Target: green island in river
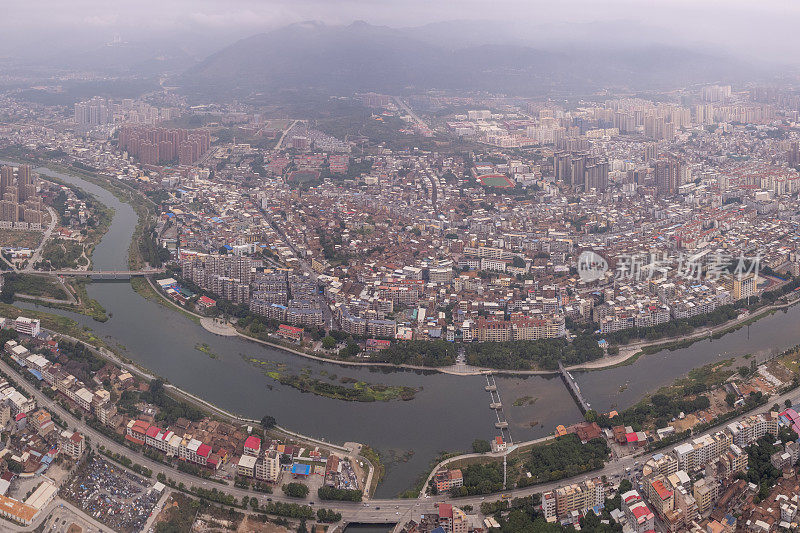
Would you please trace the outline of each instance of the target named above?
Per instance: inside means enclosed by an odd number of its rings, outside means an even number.
[[[369,383],[345,377],[339,378],[340,384],[333,383],[313,377],[307,372],[300,374],[287,374],[277,370],[264,370],[264,374],[280,383],[294,388],[303,392],[308,392],[328,398],[350,401],[366,402],[400,400],[408,401],[413,399],[419,390],[412,387]],[[259,365],[270,365],[272,362],[251,358],[249,362]]]

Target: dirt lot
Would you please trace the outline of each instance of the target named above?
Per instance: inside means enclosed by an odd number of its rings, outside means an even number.
[[[6,247],[4,246],[27,248],[36,248],[42,240],[43,232],[39,231],[28,231],[18,230],[0,229],[0,246]]]
[[[791,381],[794,375],[800,371],[800,354],[796,353],[792,353],[771,361],[767,365],[767,369],[776,377],[785,382]]]
[[[698,423],[697,417],[693,414],[689,414],[683,419],[678,419],[673,422],[672,421],[672,425],[678,433],[685,431],[687,429],[689,429]]]
[[[245,517],[241,522],[237,530],[237,533],[290,533],[290,529],[270,523],[263,523],[253,520],[249,520],[249,517]]]
[[[53,464],[47,469],[46,475],[52,479],[58,485],[70,472],[70,470],[74,463],[71,461],[65,461],[58,464]]]

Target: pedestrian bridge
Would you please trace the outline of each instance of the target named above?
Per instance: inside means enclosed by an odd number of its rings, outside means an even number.
[[[558,362],[559,372],[565,384],[584,415],[591,408],[591,404],[586,400],[581,391],[579,386],[571,373],[565,369],[561,361]]]

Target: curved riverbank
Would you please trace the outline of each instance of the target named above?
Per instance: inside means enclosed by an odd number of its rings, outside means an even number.
[[[198,319],[206,330],[219,335],[230,336],[237,335],[244,339],[313,360],[348,367],[363,367],[392,368],[416,371],[428,371],[459,376],[476,376],[489,374],[513,376],[536,375],[542,376],[557,375],[559,371],[539,370],[520,370],[467,366],[437,367],[379,362],[359,361],[348,361],[312,354],[283,345],[246,335],[233,326],[224,328],[207,324],[208,318],[188,310],[166,298],[153,283],[151,278],[147,277],[150,286],[159,298],[165,303],[184,313],[192,315]],[[633,343],[622,346],[620,354],[566,367],[567,371],[581,371],[604,370],[635,362],[645,351],[654,349],[663,350],[679,344],[684,348],[691,343],[704,340],[718,334],[725,335],[767,316],[776,311],[788,308],[800,302],[800,295],[796,295],[792,300],[782,304],[775,304],[741,316],[717,326],[704,328],[685,336]]]
[[[180,388],[166,381],[163,386],[170,391],[178,400],[186,401],[228,421],[240,425],[260,425],[260,421],[230,412]],[[45,330],[52,334],[57,338],[62,338],[74,343],[81,343],[86,345],[94,354],[127,371],[142,379],[149,381],[161,378],[150,371],[130,362],[125,361],[112,351],[106,348],[97,348],[81,340],[62,332]],[[273,429],[277,432],[294,439],[334,449],[341,452],[349,452],[349,449],[339,445],[310,437],[301,434],[284,428],[276,424]]]
[[[395,495],[412,486],[441,450],[468,450],[475,438],[490,440],[496,435],[494,412],[488,408],[489,398],[484,389],[485,379],[478,375],[444,373],[435,368],[401,368],[380,363],[350,364],[291,352],[286,346],[237,337],[223,337],[209,332],[200,325],[200,318],[167,305],[159,298],[145,299],[127,283],[94,282],[86,286],[90,296],[103,304],[111,319],[99,324],[84,316],[55,309],[51,312],[67,317],[88,328],[105,344],[134,364],[160,376],[182,390],[229,413],[238,413],[242,418],[256,420],[267,414],[277,417],[285,430],[309,433],[322,442],[361,442],[381,452],[387,475],[377,490],[377,497]],[[613,403],[625,408],[677,376],[717,358],[717,352],[738,349],[756,353],[744,340],[743,330],[712,343],[643,357],[625,366],[605,368],[576,376],[583,391],[597,408]],[[576,423],[583,418],[560,379],[540,374],[520,375],[520,371],[498,371],[497,385],[502,394],[514,441],[533,440],[550,434],[556,425]],[[411,402],[344,402],[301,392],[281,384],[252,369],[248,357],[270,360],[291,373],[312,372],[316,377],[335,374],[370,382],[378,372],[383,383],[422,389]],[[127,251],[138,216],[131,207],[100,187],[66,176],[115,208],[115,218],[107,236],[94,251],[97,269],[127,269]],[[796,345],[800,340],[796,325],[800,311],[797,306],[787,311],[788,316],[778,314],[762,319],[752,330],[761,347]],[[220,357],[213,359],[197,351],[197,344],[205,344]],[[524,397],[537,397],[535,404],[515,406],[512,400]],[[623,395],[619,394],[620,383],[632,382]],[[152,291],[148,283],[138,278],[134,282]]]

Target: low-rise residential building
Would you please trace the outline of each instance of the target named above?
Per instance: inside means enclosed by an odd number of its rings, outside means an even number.
[[[237,464],[237,474],[241,476],[248,477],[255,477],[255,467],[258,459],[254,456],[250,455],[242,455],[239,460]]]
[[[17,333],[33,337],[38,335],[41,331],[40,320],[21,316],[13,321],[13,326]]]
[[[463,476],[461,470],[457,469],[450,470],[446,469],[441,469],[434,475],[434,482],[439,493],[443,493],[455,488],[463,486]]]
[[[595,479],[573,484],[554,490],[556,506],[556,515],[560,518],[564,517],[575,511],[582,514],[587,510],[603,503],[605,495],[604,485],[599,479]]]
[[[631,490],[621,495],[623,511],[625,515],[627,524],[634,533],[644,533],[654,529],[655,515],[645,503],[637,490]]]
[[[58,449],[60,453],[63,453],[74,459],[78,459],[82,455],[85,450],[85,437],[76,431],[68,430],[64,430],[59,434],[58,445]]]

